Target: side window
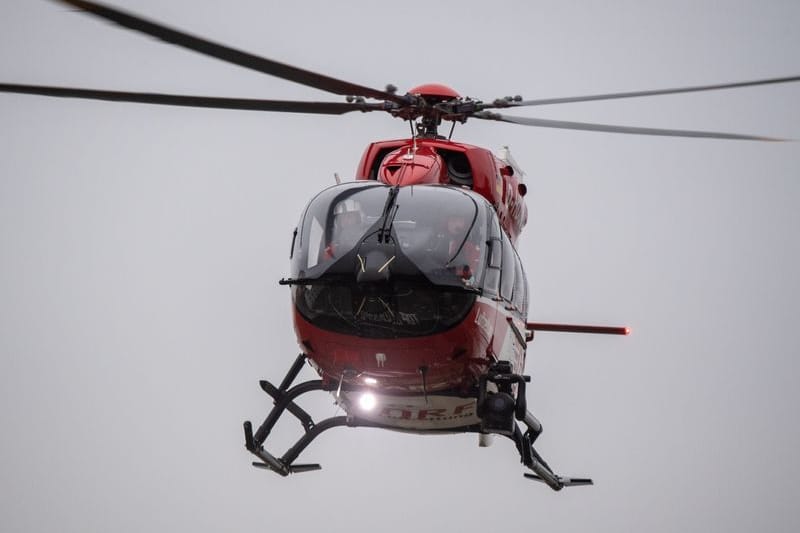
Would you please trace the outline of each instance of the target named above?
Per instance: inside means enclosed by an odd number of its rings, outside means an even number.
[[[515,283],[513,297],[512,301],[514,305],[520,312],[523,316],[527,316],[528,292],[527,282],[525,273],[518,255],[515,252]]]
[[[507,235],[503,231],[502,240],[503,256],[500,293],[502,298],[511,302],[514,289],[515,277],[516,254]]]
[[[487,266],[482,286],[484,293],[492,297],[496,297],[499,292],[502,262],[502,243],[501,234],[502,234],[496,214],[492,207],[485,205],[488,222],[488,237],[487,241],[488,251],[488,257]]]
[[[489,259],[485,274],[483,285],[483,289],[484,293],[490,296],[495,296],[498,294],[501,275],[502,255],[502,241],[497,238],[492,238],[488,241],[489,253]]]

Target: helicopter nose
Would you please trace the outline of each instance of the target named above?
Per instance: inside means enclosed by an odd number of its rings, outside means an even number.
[[[372,249],[365,253],[359,253],[357,256],[356,281],[360,284],[365,283],[386,282],[390,279],[391,271],[390,267],[396,257],[390,247],[383,247],[376,249]]]

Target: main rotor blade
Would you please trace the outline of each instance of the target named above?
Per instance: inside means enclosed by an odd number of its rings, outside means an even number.
[[[574,122],[522,117],[508,116],[486,111],[475,113],[473,117],[481,119],[499,121],[531,126],[565,129],[648,135],[663,136],[724,139],[735,140],[782,141],[786,141],[787,139],[774,138],[759,136],[702,131],[661,129]]]
[[[704,91],[737,88],[771,84],[795,82],[800,81],[800,76],[785,77],[765,79],[730,83],[687,87],[629,92],[613,93],[572,97],[526,100],[517,102],[504,100],[500,100],[481,106],[486,109],[557,104],[639,97]]]
[[[405,99],[390,93],[344,81],[275,61],[209,41],[140,17],[99,3],[81,0],[55,0],[72,6],[118,24],[126,28],[141,32],[165,41],[221,60],[304,85],[341,95],[352,95],[392,101],[398,103],[406,103]]]
[[[191,107],[306,113],[338,115],[354,111],[366,112],[384,109],[383,104],[377,103],[315,102],[291,101],[198,96],[114,91],[32,85],[8,84],[0,83],[0,92],[4,92],[100,100]]]

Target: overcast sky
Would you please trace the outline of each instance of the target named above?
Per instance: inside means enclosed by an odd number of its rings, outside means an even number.
[[[798,144],[663,138],[537,129],[475,120],[456,127],[455,139],[498,150],[505,144],[527,173],[529,221],[519,246],[531,285],[531,320],[630,325],[634,334],[626,339],[541,333],[528,349],[529,407],[545,425],[536,447],[560,474],[593,477],[597,485],[555,492],[525,478],[510,440],[479,450],[475,435],[424,437],[367,429],[334,429],[312,444],[302,459],[323,464],[323,471],[283,478],[252,468],[243,444],[241,421],[262,421],[270,404],[256,383],[262,378],[280,381],[296,354],[288,289],[276,283],[287,272],[291,232],[306,201],[338,174],[350,178],[368,142],[406,136],[407,125],[379,114],[326,117],[160,107],[1,94],[0,107],[0,527],[4,532],[341,530],[398,532],[435,530],[584,531],[797,531],[800,527],[797,327],[800,308],[800,150]],[[539,98],[738,81],[800,74],[800,3],[795,1],[429,2],[313,2],[117,0],[114,5],[235,47],[375,88],[445,82],[463,95],[487,100],[510,94]],[[0,4],[0,82],[229,96],[341,101],[336,97],[193,54],[43,0],[3,0]],[[800,84],[530,109],[525,116],[653,127],[729,131],[800,139]],[[301,432],[294,420],[280,427],[273,446],[280,454]],[[321,395],[304,403],[320,418],[335,414],[331,396]]]

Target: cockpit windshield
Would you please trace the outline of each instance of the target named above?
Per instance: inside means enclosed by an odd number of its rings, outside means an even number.
[[[301,220],[292,249],[292,278],[294,301],[299,314],[320,328],[345,334],[376,338],[390,338],[427,335],[453,327],[466,317],[481,287],[487,260],[487,218],[492,210],[483,199],[471,192],[444,186],[424,185],[393,188],[374,182],[357,182],[334,186],[320,193],[309,204]]]
[[[409,186],[397,189],[393,198],[390,187],[374,182],[357,182],[334,186],[320,193],[309,204],[303,216],[293,248],[292,259],[292,278],[309,281],[323,278],[327,274],[353,274],[374,266],[378,269],[383,266],[388,276],[405,278],[424,276],[431,284],[459,287],[476,287],[480,281],[486,256],[486,218],[483,200],[466,191],[434,185]],[[374,261],[391,261],[385,266]],[[375,257],[371,266],[367,257]]]

